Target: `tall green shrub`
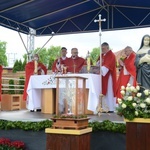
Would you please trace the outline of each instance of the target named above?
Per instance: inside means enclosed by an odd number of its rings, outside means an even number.
[[[25,80],[19,80],[19,85],[23,85],[25,84]],[[23,94],[23,90],[20,90],[19,93],[19,94]],[[22,75],[19,79],[25,79]],[[21,86],[19,88],[19,89],[23,89],[25,88]]]
[[[7,92],[10,94],[15,94],[15,90],[12,89],[15,89],[14,84],[14,80],[10,79],[12,80],[9,80],[9,89],[11,89]]]

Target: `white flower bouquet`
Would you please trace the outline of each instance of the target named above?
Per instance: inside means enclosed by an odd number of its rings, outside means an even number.
[[[122,86],[121,89],[121,93],[123,98],[122,99],[118,98],[118,107],[116,108],[117,110],[117,114],[120,115],[129,120],[133,120],[135,118],[150,118],[150,89],[145,89],[142,94],[138,91],[140,91],[140,86],[135,86],[137,87],[131,86],[128,82],[127,87]]]

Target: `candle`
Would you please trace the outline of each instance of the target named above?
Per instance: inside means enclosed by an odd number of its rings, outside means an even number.
[[[90,57],[88,57],[87,60],[87,71],[90,72],[90,68],[91,66],[90,61]]]
[[[38,70],[38,63],[35,59],[34,64],[34,74],[37,74]]]
[[[91,61],[89,52],[88,50],[87,59],[87,68],[88,74],[90,71],[91,65]]]

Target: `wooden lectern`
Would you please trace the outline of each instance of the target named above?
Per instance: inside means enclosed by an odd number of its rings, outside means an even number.
[[[85,91],[86,84],[86,80],[87,78],[76,76],[68,76],[62,75],[64,76],[56,76],[57,80],[56,97],[56,115],[67,114],[71,114],[76,115],[85,114],[85,97],[86,89]]]

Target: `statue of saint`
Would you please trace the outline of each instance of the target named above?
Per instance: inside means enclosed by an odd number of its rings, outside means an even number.
[[[144,35],[142,39],[140,48],[139,49],[136,54],[135,64],[137,73],[137,80],[138,84],[142,87],[141,90],[142,93],[144,89],[150,89],[150,81],[149,83],[150,77],[150,35],[146,34],[148,35]]]

